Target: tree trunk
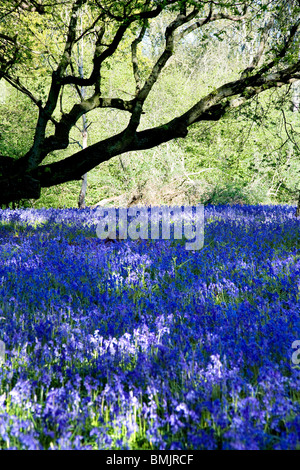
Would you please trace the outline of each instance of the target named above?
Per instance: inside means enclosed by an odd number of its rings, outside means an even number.
[[[292,110],[294,113],[298,113],[300,111],[299,107],[300,101],[300,82],[298,79],[292,86],[293,90],[292,99]],[[300,190],[299,193],[298,202],[296,212],[296,217],[300,217]],[[300,51],[298,57],[300,58]]]
[[[81,189],[79,194],[78,205],[79,209],[83,209],[86,207],[85,202],[85,198],[87,186],[87,173],[85,173],[82,177],[82,182]]]

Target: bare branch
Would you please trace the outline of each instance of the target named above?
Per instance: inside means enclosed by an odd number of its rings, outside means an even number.
[[[1,34],[0,37],[4,42],[4,45],[0,45],[0,49],[2,57],[0,55],[0,79],[5,76],[10,69],[15,63],[17,60],[17,58],[19,50],[17,42],[17,34],[13,37],[8,36],[4,34]],[[12,50],[7,50],[7,46],[6,42],[10,44],[10,49],[12,48]],[[6,56],[7,58],[4,57]]]
[[[74,43],[76,43],[80,41],[83,37],[87,35],[87,33],[93,29],[100,20],[104,18],[104,16],[102,12],[87,29],[83,32],[80,35],[77,39],[75,39]]]
[[[132,60],[133,74],[135,79],[136,85],[136,95],[138,94],[141,88],[140,72],[139,69],[137,55],[137,47],[138,45],[142,40],[145,34],[147,28],[147,24],[146,20],[144,20],[143,25],[139,34],[137,38],[132,42],[131,47]]]
[[[246,8],[241,16],[233,16],[222,13],[220,13],[212,14],[212,3],[210,3],[210,8],[208,16],[205,18],[200,19],[196,22],[186,28],[180,33],[178,34],[177,39],[181,39],[188,34],[195,30],[200,28],[209,23],[219,20],[223,19],[227,19],[231,21],[237,22],[247,18],[247,14],[246,13],[247,9]]]
[[[76,34],[77,16],[78,11],[87,0],[76,0],[72,7],[65,47],[59,64],[56,70],[52,74],[52,80],[47,101],[43,109],[41,106],[39,109],[39,115],[33,144],[29,152],[25,155],[24,160],[27,161],[27,169],[29,171],[37,167],[44,157],[44,144],[46,127],[56,107],[61,89],[61,84],[59,79],[65,71],[71,60],[71,54]]]
[[[181,39],[188,34],[196,29],[197,29],[203,26],[209,22],[213,21],[212,18],[212,5],[210,5],[210,9],[207,18],[201,19],[184,29],[182,32],[177,35],[177,40]]]
[[[10,42],[14,44],[16,44],[17,36],[16,34],[14,37],[12,37],[2,33],[0,33],[0,39],[4,39],[6,41]]]
[[[9,10],[3,14],[0,18],[1,21],[6,17],[13,13],[13,12],[17,11],[19,7],[19,3],[18,3],[10,10]]]
[[[11,85],[16,89],[24,94],[29,97],[34,104],[39,108],[41,108],[42,104],[41,100],[37,99],[23,84],[22,85],[19,79],[15,79],[8,74],[7,73],[4,75],[4,79]]]
[[[55,122],[55,134],[46,138],[40,156],[41,162],[48,153],[52,151],[66,148],[69,143],[69,134],[72,127],[76,127],[76,122],[85,114],[97,108],[112,108],[130,112],[133,113],[135,105],[134,100],[130,101],[125,101],[118,98],[104,98],[97,94],[94,94],[93,96],[74,105],[69,113],[63,114],[61,119],[59,122]]]
[[[155,15],[156,17],[162,10],[162,6],[158,5],[154,10],[150,10],[142,11],[133,15],[129,16],[131,12],[126,12],[126,10],[123,10],[123,15],[116,15],[112,13],[110,9],[104,8],[100,1],[96,0],[96,2],[100,9],[104,12],[107,17],[114,20],[118,22],[122,22],[125,20],[129,20],[134,21],[140,18],[142,19],[150,16],[146,16],[151,12],[156,14]],[[168,4],[176,3],[177,0],[171,0]]]
[[[105,22],[101,27],[97,34],[97,38],[96,42],[94,55],[93,60],[93,71],[90,78],[94,82],[95,86],[95,93],[98,93],[100,96],[101,90],[101,62],[99,59],[101,55],[103,37],[105,33]]]
[[[184,24],[188,22],[196,16],[199,10],[194,9],[189,15],[185,16],[180,13],[172,23],[166,28],[165,37],[166,43],[165,48],[163,52],[155,64],[150,74],[143,87],[140,91],[137,97],[138,101],[144,102],[151,90],[154,84],[157,80],[163,68],[173,53],[174,47],[174,34],[177,29]]]
[[[104,33],[103,27],[98,35],[93,62],[94,66],[89,78],[85,78],[70,76],[62,77],[60,81],[63,84],[75,84],[79,86],[91,86],[95,84],[97,80],[100,76],[100,69],[103,62],[105,60],[112,55],[116,50],[125,33],[129,26],[126,22],[125,24],[120,25],[112,41],[104,52],[100,53],[99,49],[101,45],[101,37]]]
[[[162,10],[163,9],[159,6],[153,10],[148,11],[144,11],[138,14],[133,15],[125,19],[125,21],[122,17],[122,22],[117,31],[112,41],[102,53],[96,50],[94,55],[93,64],[94,64],[93,69],[89,78],[83,78],[71,76],[61,77],[61,84],[76,84],[80,86],[91,86],[96,83],[100,76],[100,70],[103,62],[108,58],[112,56],[117,49],[127,30],[134,21],[135,21],[157,17]],[[102,45],[98,36],[96,47]]]
[[[235,105],[239,105],[256,94],[258,94],[270,88],[282,86],[291,83],[291,80],[295,80],[300,78],[300,61],[290,67],[279,72],[273,73],[263,77],[258,73],[252,77],[244,78],[223,85],[213,92],[203,98],[180,118],[185,119],[187,126],[202,119],[201,115],[206,112],[211,108],[217,105],[226,98],[240,95],[240,101]],[[226,107],[230,107],[230,102],[227,102]],[[231,106],[235,106],[232,101]]]
[[[62,76],[66,69],[69,64],[70,64],[71,58],[72,49],[76,39],[76,28],[78,20],[77,12],[88,0],[76,0],[72,8],[71,14],[65,46],[59,65],[56,72],[57,76]]]

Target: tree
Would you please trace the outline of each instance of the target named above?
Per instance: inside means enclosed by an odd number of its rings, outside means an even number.
[[[139,151],[157,146],[173,139],[186,137],[190,126],[201,121],[218,121],[230,110],[239,106],[261,93],[272,88],[287,86],[300,79],[299,41],[300,11],[300,2],[295,0],[225,0],[221,1],[203,0],[124,0],[116,2],[109,0],[50,0],[46,2],[29,0],[8,2],[0,0],[0,77],[26,96],[36,107],[38,113],[33,141],[28,151],[16,159],[6,156],[0,156],[0,182],[1,188],[0,205],[22,199],[39,198],[42,187],[51,187],[68,181],[79,180],[91,169],[115,156],[131,151]],[[259,45],[252,55],[252,60],[236,79],[223,84],[216,84],[215,88],[204,96],[199,96],[195,89],[195,103],[185,111],[153,128],[144,128],[143,117],[147,100],[156,83],[163,78],[163,71],[171,57],[176,54],[178,43],[188,49],[187,37],[201,30],[203,40],[208,41],[210,33],[208,27],[213,24],[220,24],[215,33],[221,39],[231,23],[247,32],[243,40],[252,40],[254,32],[259,39]],[[100,141],[61,160],[45,164],[46,157],[56,151],[69,148],[70,132],[80,118],[96,109],[104,109],[110,107],[128,114],[127,124],[122,131]],[[122,50],[128,38],[132,38],[128,52],[131,60],[132,80],[127,85],[131,99],[106,95],[106,81],[109,75],[110,62]],[[145,55],[149,46],[149,34],[151,22],[167,13],[170,20],[164,32],[164,44],[151,66],[141,67],[139,51],[143,45]],[[86,77],[76,71],[76,44],[88,38],[93,38],[93,49],[85,68]],[[85,88],[86,94],[81,96],[81,103],[74,102],[65,113],[61,105],[66,90],[71,87]],[[82,33],[78,23],[83,7],[87,12]],[[45,31],[50,33],[46,42]]]

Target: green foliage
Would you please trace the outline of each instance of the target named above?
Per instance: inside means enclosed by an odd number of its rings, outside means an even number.
[[[28,98],[2,81],[2,94],[3,98],[0,102],[0,114],[1,118],[0,139],[0,155],[9,156],[15,158],[22,156],[27,152],[32,144],[32,140],[34,135],[34,130],[37,117],[37,109],[32,104],[29,98]]]
[[[266,91],[258,98],[253,99],[237,110],[231,110],[219,121],[194,124],[185,140],[179,139],[154,149],[124,154],[114,158],[91,171],[88,175],[87,205],[92,205],[104,199],[126,195],[124,202],[130,202],[133,195],[140,196],[139,201],[145,203],[199,202],[226,203],[294,203],[300,190],[299,129],[297,114],[291,111],[289,102],[294,92],[286,87],[281,91]],[[176,43],[176,56],[170,59],[153,88],[145,105],[139,130],[163,124],[175,116],[185,112],[198,100],[224,83],[239,78],[254,52],[263,30],[262,26],[252,29],[245,23],[231,25],[222,20],[195,31]],[[57,7],[52,21],[35,12],[21,17],[7,15],[0,24],[4,31],[17,32],[24,42],[13,70],[21,71],[22,82],[45,104],[53,68],[62,49],[70,12],[68,5],[61,4]],[[8,84],[0,81],[0,154],[16,158],[26,154],[33,142],[38,110],[28,98]],[[127,99],[133,98],[136,85],[132,75],[130,47],[140,28],[140,24],[131,25],[114,56],[105,61],[101,81],[103,96]],[[205,6],[193,1],[177,2],[166,7],[168,2],[157,2],[166,10],[160,18],[149,21],[150,29],[137,51],[142,81],[146,78],[163,49],[165,28],[181,7],[195,5],[204,12]],[[88,141],[90,145],[123,131],[130,117],[123,111],[107,108],[94,110],[87,115],[89,125]],[[36,207],[76,207],[81,180],[43,189],[40,200],[26,202]],[[104,10],[109,10],[113,17],[121,19],[145,9],[145,1],[116,2],[104,0],[99,2]],[[269,39],[270,49],[267,53],[272,58],[289,31],[289,21],[277,15],[274,30]],[[78,128],[71,129],[69,148],[49,154],[43,163],[50,163],[64,158],[79,150],[82,136]],[[53,117],[59,121],[61,113],[69,112],[79,99],[75,87],[65,87]],[[83,43],[83,67],[85,77],[91,73],[93,36],[88,34]],[[82,15],[80,27],[84,30],[99,12],[94,2],[88,2]],[[285,59],[288,64],[294,61],[299,49],[298,36]],[[258,1],[256,23],[268,13],[270,6]],[[113,38],[118,25],[110,21],[106,26],[106,42]],[[219,4],[227,9],[228,14],[240,14],[234,2],[226,1]],[[273,8],[283,8],[296,13],[296,6],[274,2]],[[47,128],[47,135],[51,135],[55,126],[51,122]]]

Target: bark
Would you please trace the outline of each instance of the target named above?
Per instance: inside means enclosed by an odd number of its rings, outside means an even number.
[[[21,177],[9,178],[0,178],[0,186],[1,190],[0,199],[0,204],[7,204],[14,201],[19,201],[23,199],[38,199],[40,196],[40,192],[41,188],[40,181],[34,178],[28,174],[26,174]]]

